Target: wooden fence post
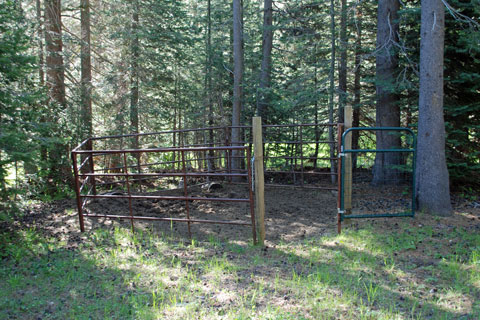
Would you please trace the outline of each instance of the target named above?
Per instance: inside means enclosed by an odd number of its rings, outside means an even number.
[[[254,180],[255,194],[255,199],[256,217],[257,227],[259,238],[259,244],[264,247],[265,235],[265,228],[264,221],[265,211],[264,188],[264,177],[263,154],[262,124],[261,117],[253,117],[253,122],[252,127],[253,133],[254,155],[254,164],[255,176]]]
[[[346,153],[344,159],[345,160],[343,164],[344,166],[344,206],[345,214],[347,215],[352,213],[352,153]],[[344,129],[345,131],[352,127],[352,123],[353,113],[351,104],[344,107],[344,114],[345,124]],[[352,133],[350,133],[345,136],[344,150],[350,150],[352,147]],[[346,220],[348,225],[348,220]]]

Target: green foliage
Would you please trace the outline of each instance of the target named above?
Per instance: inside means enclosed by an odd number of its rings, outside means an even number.
[[[39,97],[35,89],[31,74],[35,71],[35,58],[27,52],[31,44],[27,34],[29,27],[21,10],[16,1],[6,0],[0,7],[0,186],[0,198],[4,200],[8,197],[8,190],[6,182],[9,167],[13,164],[21,161],[26,163],[33,162],[33,156],[35,132],[38,131],[37,124],[39,113],[34,107]]]
[[[228,125],[231,120],[233,71],[231,0],[211,0],[211,47],[207,45],[208,30],[207,1],[138,1],[139,26],[134,29],[132,17],[136,5],[134,1],[107,0],[101,3],[91,2],[92,86],[94,136],[131,132],[129,116],[131,94],[132,42],[138,36],[139,124],[141,132],[209,126],[208,110],[212,110],[212,125]],[[35,13],[32,4],[6,0],[0,9],[0,101],[1,105],[0,164],[0,180],[3,192],[7,174],[17,162],[25,169],[36,167],[33,179],[38,189],[51,188],[47,193],[68,192],[68,172],[53,170],[70,166],[68,151],[76,145],[82,135],[79,86],[80,72],[80,33],[77,15],[79,11],[78,3],[68,0],[63,3],[63,56],[66,73],[67,106],[63,108],[47,102],[46,95],[39,87],[38,65],[34,56],[39,50],[37,41],[44,37],[33,24]],[[336,83],[338,76],[340,27],[337,21],[335,34],[331,35],[329,2],[281,0],[274,5],[273,20],[272,83],[266,92],[259,92],[263,14],[261,0],[243,0],[244,48],[245,55],[243,124],[255,113],[260,93],[265,94],[269,101],[265,122],[279,124],[298,122],[328,122],[329,83],[332,35],[336,40],[337,48],[334,76]],[[479,33],[474,23],[469,24],[453,18],[447,11],[446,20],[445,81],[445,102],[448,163],[453,185],[465,185],[477,189],[480,169],[480,127],[479,86],[480,80]],[[375,69],[376,3],[347,1],[347,60],[348,71],[347,100],[352,104],[355,49],[357,28],[361,27],[360,88],[360,126],[372,126],[375,121]],[[402,125],[415,126],[418,107],[418,76],[420,16],[420,0],[403,2],[400,12],[399,68],[394,85],[402,112]],[[479,5],[474,1],[452,1],[451,5],[463,15],[473,18],[479,17]],[[334,8],[334,18],[340,18],[339,6]],[[318,133],[307,132],[304,138],[313,137]]]
[[[470,25],[456,19],[450,15],[447,15],[445,41],[446,46],[445,51],[445,114],[447,137],[447,160],[453,186],[472,186],[476,189],[480,188],[480,153],[478,147],[480,143],[480,72],[480,25]],[[458,12],[467,17],[476,18],[480,15],[480,7],[472,1],[453,1],[452,5]]]

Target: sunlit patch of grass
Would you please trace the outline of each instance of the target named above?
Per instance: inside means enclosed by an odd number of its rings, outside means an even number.
[[[440,319],[458,318],[465,314],[470,318],[480,318],[479,270],[480,249],[479,236],[460,229],[432,241],[433,228],[415,227],[408,223],[400,222],[396,233],[377,229],[367,224],[360,230],[346,230],[340,235],[330,235],[319,238],[306,238],[300,242],[282,243],[266,250],[237,241],[224,242],[212,236],[206,241],[178,241],[171,235],[158,236],[148,231],[139,230],[133,234],[128,228],[98,229],[86,234],[86,239],[75,250],[66,250],[66,244],[43,238],[33,229],[22,232],[23,246],[9,246],[8,258],[3,260],[0,269],[0,313],[7,318],[61,318],[218,319],[335,319]],[[411,261],[411,256],[417,253],[420,247],[425,253],[420,257],[432,262]]]

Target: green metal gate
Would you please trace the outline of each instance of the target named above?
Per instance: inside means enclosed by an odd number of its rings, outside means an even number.
[[[412,129],[399,127],[358,127],[350,128],[343,133],[341,140],[341,148],[339,165],[340,177],[340,192],[338,214],[338,231],[341,232],[341,222],[346,219],[393,217],[413,217],[415,212],[415,170],[416,148],[416,137]],[[377,146],[377,138],[380,135],[397,142],[393,146]],[[356,146],[352,148],[350,143],[345,143],[351,140],[355,134],[357,138]]]

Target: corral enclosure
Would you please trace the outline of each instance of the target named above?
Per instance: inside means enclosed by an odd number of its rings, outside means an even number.
[[[133,228],[133,220],[160,220],[174,222],[187,222],[189,234],[193,222],[205,223],[250,225],[255,239],[252,180],[252,131],[250,126],[235,127],[219,127],[176,130],[153,133],[93,138],[85,141],[72,152],[77,183],[78,203],[81,226],[85,217],[131,219]],[[292,125],[264,125],[264,159],[266,185],[274,187],[297,187],[328,190],[337,190],[337,164],[338,137],[342,126],[335,124],[296,124]],[[241,132],[242,141],[230,141],[232,129]],[[232,209],[221,215],[222,207]]]
[[[127,167],[131,173],[166,172],[180,172],[182,168],[181,152],[173,150],[169,152],[150,152],[146,150],[169,148],[191,148],[191,152],[185,149],[185,161],[187,169],[193,172],[227,173],[244,172],[246,167],[245,155],[241,153],[236,154],[231,150],[193,150],[192,148],[212,148],[232,146],[245,146],[252,150],[252,135],[250,126],[230,127],[219,127],[176,130],[142,134],[91,138],[92,150],[128,150]],[[336,166],[338,146],[338,132],[342,126],[335,124],[294,124],[290,125],[263,125],[265,172],[268,184],[289,185],[303,185],[313,187],[321,187],[332,188],[330,181],[336,184]],[[119,153],[102,154],[94,153],[95,171],[108,173],[123,172],[124,166],[123,156]],[[231,132],[235,129],[239,130],[243,141],[231,141]],[[171,185],[173,179],[163,178],[165,186]],[[82,150],[87,150],[89,141],[82,145]],[[113,181],[102,181],[103,184],[118,183]],[[178,179],[174,179],[174,185],[178,184]],[[142,180],[152,180],[143,176]],[[238,165],[234,166],[234,161],[238,161]],[[143,150],[138,153],[132,150]],[[160,176],[155,180],[163,180]]]
[[[100,137],[87,140],[72,152],[78,187],[78,204],[81,228],[83,229],[83,217],[102,218],[117,218],[130,220],[133,228],[133,220],[167,221],[170,229],[178,230],[177,222],[186,222],[188,235],[200,233],[221,233],[221,227],[192,226],[195,222],[226,225],[229,230],[239,229],[231,225],[250,226],[254,241],[256,237],[254,207],[252,134],[250,126],[236,127],[219,127],[176,130],[153,133]],[[344,134],[343,143],[350,139],[351,146],[339,152],[343,126],[339,124],[294,124],[290,125],[263,125],[264,157],[267,211],[267,228],[274,226],[274,230],[292,235],[292,227],[317,233],[314,224],[324,229],[334,221],[337,205],[345,214],[343,218],[361,217],[409,216],[413,213],[414,151],[415,137],[404,130],[381,131],[367,128],[357,128]],[[231,130],[240,130],[242,141],[230,141]],[[376,144],[379,134],[384,134],[391,143]],[[339,154],[343,160],[339,162]]]

